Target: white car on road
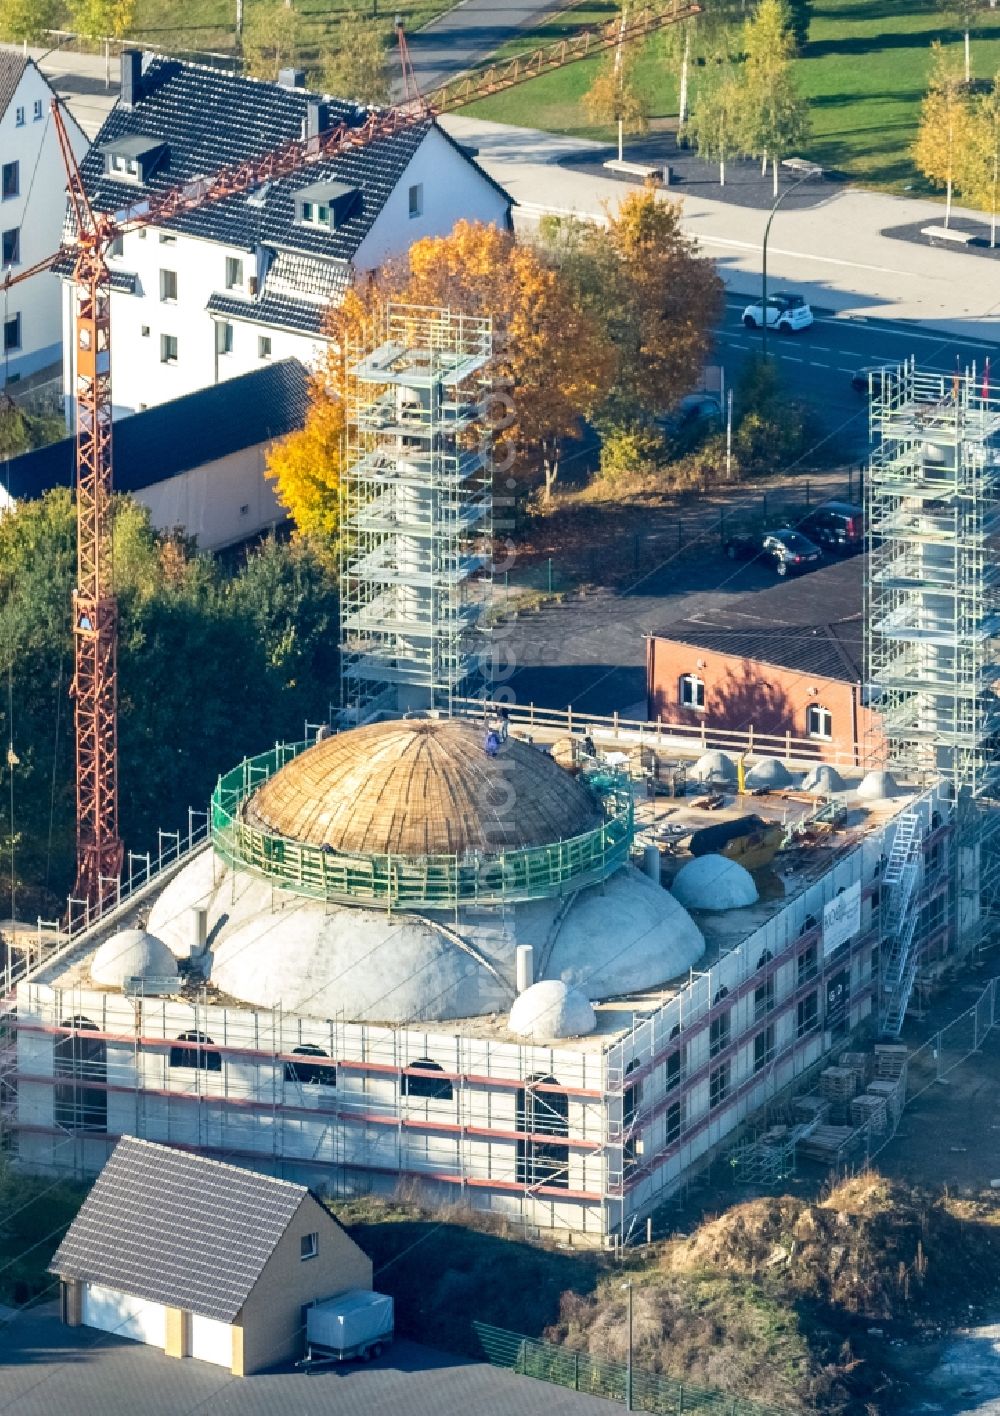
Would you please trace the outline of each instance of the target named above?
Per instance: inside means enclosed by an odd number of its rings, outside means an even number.
[[[767,298],[767,326],[785,334],[790,334],[807,328],[815,322],[811,308],[801,297],[778,292]],[[758,300],[745,307],[742,318],[744,326],[752,329],[761,328],[765,322],[762,303]]]

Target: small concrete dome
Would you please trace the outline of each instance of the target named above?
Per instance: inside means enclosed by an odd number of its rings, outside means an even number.
[[[596,1015],[588,999],[580,990],[571,987],[561,980],[544,980],[531,986],[515,1000],[510,1012],[509,1029],[516,1035],[542,1044],[560,1038],[581,1036],[593,1032],[596,1026]]]
[[[737,778],[736,767],[732,759],[724,752],[715,750],[704,753],[695,764],[691,776],[702,782],[736,783]]]
[[[778,788],[790,785],[792,778],[784,764],[779,759],[762,758],[747,770],[746,777],[746,784],[751,787],[758,788]]]
[[[857,792],[858,797],[868,800],[882,800],[889,799],[897,795],[898,787],[890,772],[880,769],[875,769],[868,772],[864,777],[858,787]]]
[[[720,854],[711,853],[690,859],[683,865],[673,881],[671,892],[676,900],[687,909],[719,911],[741,908],[755,903],[759,897],[752,875],[742,865]]]
[[[116,933],[99,947],[94,956],[90,968],[92,981],[100,985],[121,988],[127,979],[178,978],[178,970],[174,956],[168,947],[157,937],[140,929],[128,929]]]
[[[831,794],[844,791],[846,786],[836,769],[826,764],[818,764],[809,770],[804,779],[802,785],[803,790],[819,795]]]

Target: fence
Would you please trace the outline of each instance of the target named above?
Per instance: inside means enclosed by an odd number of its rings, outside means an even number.
[[[998,979],[994,977],[987,983],[979,997],[968,1009],[950,1022],[909,1056],[907,1067],[907,1106],[979,1050],[991,1030],[997,1023],[996,1008]]]
[[[473,1322],[472,1326],[480,1354],[492,1364],[573,1390],[625,1403],[630,1376],[627,1364],[538,1340],[486,1324]],[[631,1377],[632,1409],[662,1416],[682,1416],[700,1411],[719,1416],[790,1416],[779,1408],[691,1385],[633,1366]]]

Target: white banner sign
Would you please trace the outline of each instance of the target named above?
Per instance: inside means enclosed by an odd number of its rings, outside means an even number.
[[[850,939],[861,930],[861,884],[858,880],[825,905],[823,913],[823,952],[825,957]]]

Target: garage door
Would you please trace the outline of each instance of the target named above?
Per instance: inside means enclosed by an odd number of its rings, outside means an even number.
[[[162,1348],[166,1345],[166,1315],[164,1305],[135,1297],[114,1289],[91,1283],[84,1283],[82,1299],[82,1323],[87,1326]]]
[[[192,1357],[231,1369],[233,1352],[231,1324],[198,1315],[192,1313],[190,1333],[190,1353]]]

